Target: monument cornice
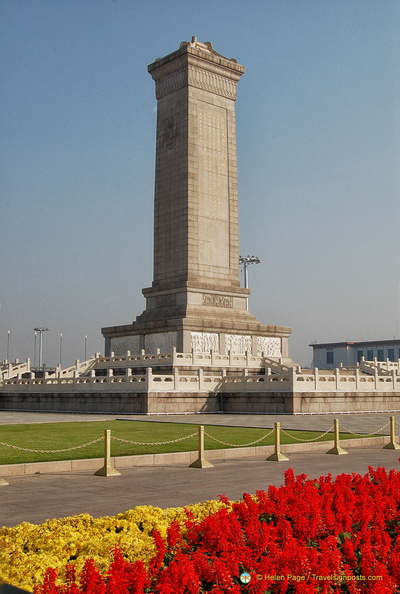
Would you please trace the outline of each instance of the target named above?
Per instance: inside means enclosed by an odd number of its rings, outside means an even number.
[[[156,83],[156,98],[158,99],[181,88],[188,86],[196,87],[233,100],[236,100],[236,85],[245,68],[232,59],[225,58],[213,50],[212,45],[208,42],[201,44],[196,40],[195,42],[183,42],[178,50],[161,59],[158,59],[148,66],[148,71]]]
[[[234,59],[227,58],[216,52],[213,48],[211,42],[200,43],[194,36],[190,42],[182,42],[179,49],[162,58],[158,58],[148,66],[148,71],[152,76],[154,80],[165,75],[170,68],[172,63],[172,69],[182,68],[184,65],[191,64],[222,74],[227,77],[239,80],[245,69]]]
[[[233,321],[229,319],[224,319],[188,317],[183,319],[178,318],[165,320],[157,320],[142,322],[134,322],[131,324],[107,327],[103,327],[101,331],[104,336],[129,336],[133,333],[139,333],[149,331],[160,332],[185,330],[214,332],[235,333],[244,335],[249,333],[267,337],[289,337],[291,333],[291,328],[282,326],[270,325],[262,324],[256,321]]]
[[[212,284],[198,283],[191,281],[187,281],[179,283],[172,283],[158,287],[153,285],[152,287],[142,288],[142,294],[146,297],[150,295],[156,296],[171,293],[178,293],[183,291],[185,292],[190,291],[194,293],[200,293],[204,292],[217,294],[221,292],[227,295],[236,296],[236,295],[247,296],[250,294],[250,289],[239,286],[235,287],[230,286],[229,288],[224,286],[218,287],[216,283]]]

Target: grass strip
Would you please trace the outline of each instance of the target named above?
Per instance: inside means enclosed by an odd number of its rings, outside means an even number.
[[[57,450],[64,449],[68,451],[55,453],[41,453],[27,452],[0,445],[0,464],[8,464],[94,458],[103,458],[104,447],[103,441],[78,449],[67,450],[75,446],[79,446],[103,436],[105,429],[111,429],[111,436],[138,442],[151,442],[152,445],[135,445],[114,440],[111,443],[111,456],[118,456],[179,452],[196,450],[198,445],[197,435],[183,441],[155,446],[154,442],[177,440],[196,432],[198,425],[192,424],[137,421],[111,421],[96,421],[11,425],[0,425],[0,442],[19,447],[37,450]],[[243,446],[258,439],[269,432],[269,428],[251,428],[208,425],[204,427],[207,433],[222,441]],[[289,430],[295,437],[307,440],[329,441],[333,439],[333,433],[329,433],[320,440],[321,432]],[[205,437],[205,450],[220,449],[230,447]],[[259,442],[257,446],[270,445],[274,443],[274,432],[269,437]],[[281,444],[300,443],[281,433]],[[363,437],[359,435],[340,433],[340,439]]]

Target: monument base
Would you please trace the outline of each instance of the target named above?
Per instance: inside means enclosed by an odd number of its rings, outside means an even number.
[[[252,414],[256,415],[297,414],[340,414],[352,412],[362,414],[375,412],[384,413],[400,412],[400,392],[391,393],[387,392],[365,394],[341,393],[337,403],[332,395],[320,392],[299,394],[290,391],[280,392],[241,392],[219,393],[203,391],[195,392],[130,392],[102,391],[85,392],[43,392],[39,393],[25,392],[1,392],[0,411],[18,411],[64,413],[69,412],[128,415],[195,414]],[[314,399],[321,401],[317,410],[313,403]]]
[[[237,307],[232,296],[228,293],[218,293],[202,294],[202,303],[170,304],[167,299],[163,306],[161,301],[153,302],[148,298],[148,307],[132,324],[106,327],[101,330],[105,340],[105,355],[109,356],[112,351],[116,355],[124,355],[128,351],[138,356],[142,351],[154,353],[158,350],[163,353],[172,353],[173,349],[182,353],[205,353],[211,351],[222,354],[232,353],[241,354],[250,353],[255,356],[288,357],[288,339],[292,329],[285,326],[276,326],[260,324],[255,317],[243,307],[243,296],[248,294],[247,289],[239,289],[240,299]],[[232,307],[227,307],[231,298]]]
[[[137,355],[143,351],[155,353],[158,348],[161,353],[172,353],[174,348],[179,352],[188,353],[193,352],[198,353],[213,352],[223,354],[233,353],[238,354],[250,353],[255,356],[282,357],[288,357],[288,338],[290,334],[290,328],[285,327],[259,324],[256,320],[225,320],[219,317],[214,319],[197,317],[193,318],[158,320],[151,322],[133,322],[132,324],[102,328],[102,333],[105,338],[105,355],[109,356],[112,352],[116,355],[124,355],[128,351]]]

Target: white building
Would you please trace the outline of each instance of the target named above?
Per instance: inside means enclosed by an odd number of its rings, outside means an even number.
[[[341,364],[345,366],[353,366],[360,361],[362,356],[367,361],[372,361],[376,358],[379,361],[386,361],[387,358],[391,361],[397,361],[400,357],[400,339],[395,339],[391,340],[369,341],[350,342],[318,343],[308,345],[313,348],[313,361],[312,366],[321,369],[333,369],[337,367]]]

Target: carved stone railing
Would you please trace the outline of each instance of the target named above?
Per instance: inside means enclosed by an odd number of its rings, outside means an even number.
[[[281,357],[277,358],[263,357],[263,367],[268,368],[274,373],[281,375],[283,374],[287,374],[291,373],[292,369],[296,368],[297,372],[301,373],[301,367],[297,364],[293,363],[290,359]]]
[[[155,354],[146,353],[143,349],[139,355],[132,355],[129,350],[125,355],[116,355],[113,353],[108,357],[96,356],[96,361],[95,366],[97,369],[104,368],[124,368],[145,367],[149,366],[156,367],[162,366],[185,367],[194,367],[198,368],[207,367],[215,367],[219,368],[234,367],[263,368],[264,356],[255,356],[248,352],[241,354],[230,352],[227,354],[223,354],[213,351],[201,353],[197,352],[180,353],[174,348],[171,354],[162,354],[158,348]]]
[[[97,365],[97,360],[98,354],[87,361],[81,362],[78,360],[75,361],[74,365],[67,368],[62,369],[59,364],[55,369],[55,377],[60,378],[78,377],[86,374]]]
[[[351,370],[348,368],[344,371],[338,368],[330,372],[325,371],[321,371],[316,368],[310,373],[298,374],[293,370],[292,382],[294,391],[298,392],[313,391],[322,392],[326,391],[339,392],[356,392],[393,391],[400,392],[400,377],[394,370],[388,375],[386,374],[380,375],[376,372],[372,375],[363,374],[357,366]]]
[[[393,371],[399,374],[400,364],[400,358],[396,361],[390,361],[388,358],[384,361],[378,361],[376,357],[371,361],[366,361],[363,356],[360,361],[359,366],[360,370],[366,373],[373,374],[378,373],[378,375],[391,375]]]
[[[32,372],[28,378],[22,378],[20,374],[16,377],[0,381],[0,392],[49,393],[82,392],[117,392],[121,391],[130,393],[143,392],[205,392],[216,393],[239,392],[332,392],[333,395],[340,392],[352,393],[393,392],[400,393],[400,375],[393,369],[390,374],[379,374],[376,369],[374,375],[363,373],[359,367],[344,370],[340,369],[319,371],[319,369],[307,370],[292,367],[287,374],[273,373],[270,368],[265,369],[265,374],[256,374],[245,367],[241,373],[232,375],[224,369],[220,369],[214,373],[207,373],[201,368],[191,372],[182,372],[176,367],[171,374],[159,374],[148,365],[144,374],[133,374],[131,366],[125,368],[125,373],[115,373],[113,368],[124,369],[120,364],[117,368],[114,360],[109,362],[114,364],[105,370],[105,375],[96,375],[97,370],[94,366],[84,375],[78,375],[76,371],[71,375],[60,375],[44,372],[44,378],[36,378]]]
[[[6,379],[18,376],[20,374],[26,373],[30,371],[30,360],[28,357],[25,362],[20,362],[17,358],[14,363],[8,362],[10,363],[4,363],[0,365],[0,379]]]

